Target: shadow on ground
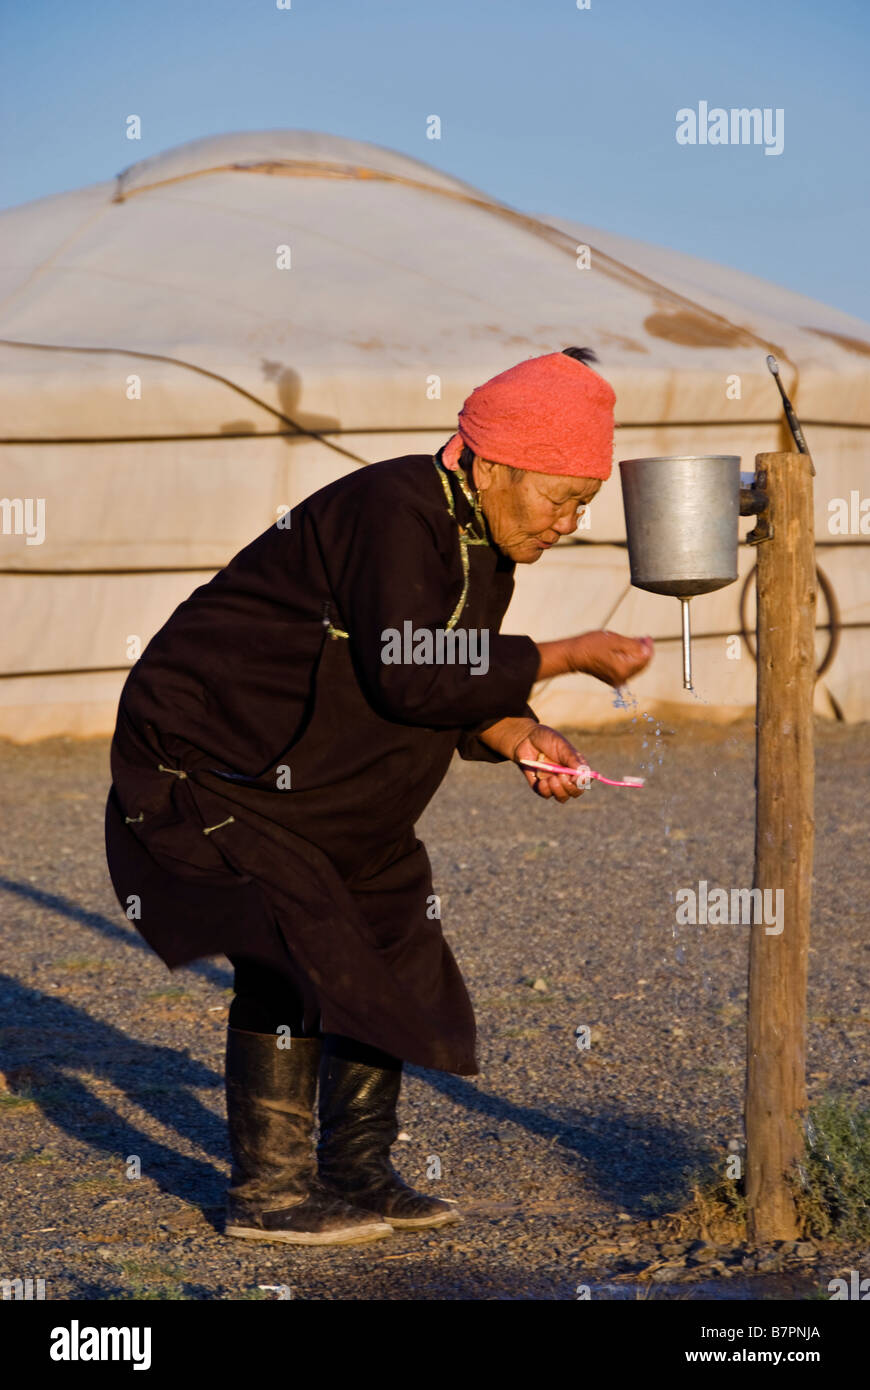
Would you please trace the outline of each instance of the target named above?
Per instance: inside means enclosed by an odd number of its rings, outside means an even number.
[[[156,1123],[178,1132],[216,1157],[224,1157],[226,1144],[223,1124],[187,1088],[220,1085],[221,1074],[191,1058],[186,1051],[143,1043],[61,999],[44,995],[0,974],[0,991],[6,1023],[0,1031],[0,1064],[13,1095],[34,1100],[48,1120],[70,1136],[117,1161],[137,1154],[142,1167],[163,1191],[200,1204],[213,1204],[222,1198],[223,1176],[207,1163],[180,1154],[129,1123],[95,1095],[77,1074],[82,1071],[112,1084],[152,1115]],[[142,1077],[160,1077],[160,1082],[152,1087]]]
[[[429,1072],[409,1066],[405,1069],[467,1111],[519,1127],[531,1134],[558,1142],[566,1152],[566,1158],[586,1183],[592,1184],[604,1200],[636,1217],[649,1219],[668,1210],[687,1195],[685,1186],[680,1177],[709,1167],[719,1155],[699,1134],[687,1133],[684,1126],[670,1125],[613,1106],[586,1116],[554,1106],[552,1111],[515,1103],[483,1091],[461,1078],[443,1073]]]
[[[70,920],[94,930],[109,940],[122,943],[134,949],[144,951],[153,956],[151,949],[140,935],[134,930],[127,930],[100,913],[89,910],[61,896],[15,880],[0,876],[0,889],[27,900],[48,911],[65,917]],[[208,960],[199,960],[184,967],[219,988],[229,987],[233,981],[231,971]]]
[[[224,1122],[203,1106],[187,1088],[222,1085],[222,1075],[193,1060],[187,1052],[140,1042],[63,1000],[34,991],[11,978],[0,976],[5,995],[4,1017],[15,1025],[3,1027],[0,1065],[14,1089],[32,1096],[49,1120],[76,1139],[111,1156],[135,1154],[161,1189],[209,1210],[221,1205],[224,1177],[206,1163],[183,1156],[124,1121],[90,1091],[74,1073],[82,1068],[111,1083],[148,1111],[159,1125],[175,1130],[219,1160],[227,1156]],[[459,1077],[408,1066],[405,1070],[470,1113],[520,1127],[528,1133],[558,1142],[584,1182],[592,1184],[603,1199],[637,1217],[650,1218],[669,1208],[685,1189],[674,1189],[681,1175],[710,1165],[715,1155],[708,1145],[682,1129],[612,1107],[591,1117],[520,1105],[483,1091]],[[135,950],[150,950],[137,934],[63,897],[1,876],[0,887]],[[185,967],[220,988],[229,985],[232,973],[210,961],[199,961]],[[142,1077],[161,1076],[161,1085],[143,1084]]]

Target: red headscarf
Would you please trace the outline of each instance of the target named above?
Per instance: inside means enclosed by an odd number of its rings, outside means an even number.
[[[456,470],[463,445],[467,445],[479,456],[490,461],[545,474],[608,479],[612,470],[615,392],[608,382],[583,363],[560,352],[524,361],[476,388],[467,398],[458,417],[459,430],[444,447],[442,458],[446,467]]]

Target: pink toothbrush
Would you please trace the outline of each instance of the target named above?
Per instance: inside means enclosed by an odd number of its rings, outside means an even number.
[[[641,787],[645,786],[645,778],[628,777],[620,781],[609,779],[597,772],[585,766],[574,768],[547,762],[527,759],[520,759],[520,765],[534,770],[569,775],[579,779],[588,776],[610,786]]]

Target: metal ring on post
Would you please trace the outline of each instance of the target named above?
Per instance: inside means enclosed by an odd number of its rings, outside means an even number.
[[[828,608],[829,623],[823,627],[815,629],[823,631],[827,628],[830,632],[828,647],[816,672],[816,681],[831,667],[838,649],[841,635],[841,623],[840,614],[833,586],[823,570],[817,565],[816,574],[819,586]],[[756,573],[757,564],[747,574],[742,587],[740,599],[740,633],[753,659],[756,659],[755,645],[748,628],[747,617],[749,586]]]

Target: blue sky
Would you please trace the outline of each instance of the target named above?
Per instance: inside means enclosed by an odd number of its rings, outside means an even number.
[[[570,0],[298,0],[280,11],[275,0],[80,0],[0,0],[0,207],[110,178],[135,160],[199,136],[231,130],[285,127],[322,130],[380,144],[427,161],[524,210],[567,217],[738,267],[870,320],[870,81],[870,0],[591,0],[587,11]],[[704,101],[713,106],[784,109],[784,150],[768,157],[761,146],[678,146],[675,137],[677,110]],[[142,141],[126,140],[125,117],[142,117]],[[426,117],[441,116],[442,140],[426,139]]]

